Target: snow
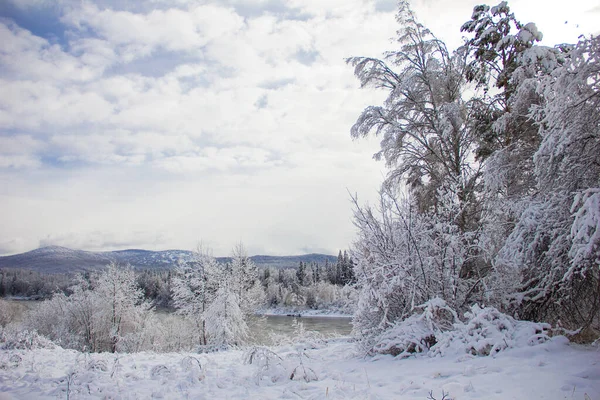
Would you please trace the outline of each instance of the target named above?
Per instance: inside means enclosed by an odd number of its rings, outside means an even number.
[[[569,253],[573,266],[580,264],[585,260],[588,259],[597,264],[600,263],[600,188],[591,188],[586,190],[581,194],[576,195],[571,208],[571,212],[574,216],[574,221],[571,228],[571,235],[573,238],[573,243]],[[574,273],[574,268],[570,268],[566,275],[567,278]]]
[[[0,350],[0,393],[4,393],[2,399],[36,399],[67,398],[90,398],[245,399],[249,398],[272,399],[315,399],[320,398],[343,399],[426,399],[430,393],[440,400],[444,391],[452,399],[585,399],[600,399],[600,351],[593,347],[570,344],[566,338],[558,336],[538,345],[506,349],[494,357],[474,356],[467,354],[439,357],[421,355],[403,359],[380,355],[374,358],[358,357],[354,343],[348,338],[308,341],[278,347],[239,349],[207,354],[179,353],[88,354],[60,348],[45,348],[30,350]],[[294,371],[294,380],[289,379]]]

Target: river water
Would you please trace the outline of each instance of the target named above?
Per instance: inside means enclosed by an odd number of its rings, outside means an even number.
[[[351,318],[343,317],[303,317],[273,316],[267,316],[255,319],[249,324],[252,335],[256,341],[265,344],[269,342],[269,337],[273,334],[280,336],[289,337],[295,336],[298,330],[298,324],[302,324],[303,329],[307,331],[315,331],[325,337],[346,336],[350,335],[352,329]]]

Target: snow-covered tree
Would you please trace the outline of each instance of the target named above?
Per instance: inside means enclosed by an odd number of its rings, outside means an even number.
[[[136,350],[142,345],[144,330],[151,316],[148,304],[144,302],[142,292],[136,284],[135,275],[131,267],[120,267],[112,262],[96,279],[90,280],[79,277],[71,288],[71,294],[67,296],[59,292],[49,300],[43,302],[25,321],[25,325],[36,330],[65,347],[94,352],[106,351],[110,352]]]
[[[339,252],[337,264],[336,269],[338,273],[338,283],[342,285],[347,285],[353,283],[354,279],[353,262],[351,258],[346,250],[344,250],[343,255],[341,251]]]
[[[513,280],[512,298],[523,316],[534,319],[559,320],[573,328],[591,326],[600,331],[600,257],[598,192],[600,185],[600,41],[596,36],[581,41],[566,54],[565,61],[550,74],[539,78],[538,87],[546,102],[531,111],[539,124],[542,141],[534,157],[537,192],[523,213],[500,253],[497,263],[497,280],[508,271],[520,279]]]
[[[363,87],[374,87],[388,91],[389,95],[382,106],[369,106],[361,114],[351,131],[353,138],[365,137],[371,133],[382,137],[380,151],[374,155],[376,159],[384,159],[389,170],[387,184],[393,187],[399,183],[407,185],[420,212],[435,212],[439,205],[439,189],[454,190],[459,204],[459,214],[452,217],[462,231],[471,230],[477,220],[477,199],[475,194],[479,168],[472,163],[474,140],[468,128],[468,109],[463,98],[466,61],[464,52],[450,53],[444,43],[435,37],[430,31],[417,21],[407,2],[401,1],[397,19],[401,27],[398,40],[399,50],[386,53],[385,61],[373,58],[354,57],[347,60],[355,69],[355,74]]]
[[[543,37],[534,23],[524,24],[517,20],[506,1],[495,6],[481,5],[474,7],[471,19],[462,25],[461,30],[469,35],[462,50],[470,56],[466,72],[467,81],[476,83],[474,94],[468,102],[471,130],[477,141],[476,157],[483,163],[483,191],[479,249],[486,269],[490,267],[530,198],[536,191],[536,185],[533,156],[539,146],[541,138],[538,132],[538,125],[531,116],[532,106],[544,104],[544,96],[536,89],[539,76],[547,75],[562,62],[562,50],[536,45]]]
[[[453,53],[425,27],[418,22],[406,2],[401,2],[397,19],[401,26],[398,42],[400,50],[388,52],[385,61],[371,58],[349,58],[362,85],[384,89],[390,92],[383,106],[367,106],[350,132],[355,139],[373,133],[382,136],[381,149],[374,157],[384,159],[389,169],[388,178],[382,187],[378,210],[360,206],[355,199],[355,224],[358,229],[358,238],[353,246],[354,272],[361,295],[353,326],[359,337],[368,338],[410,315],[414,307],[438,296],[456,308],[464,307],[468,297],[475,295],[482,273],[476,245],[480,218],[480,165],[474,160],[476,144],[469,121],[469,108],[463,97],[466,87],[467,52],[463,49]],[[342,270],[346,261],[340,251],[338,263]],[[402,195],[407,187],[409,195]]]
[[[205,313],[206,329],[209,339],[209,344],[220,347],[232,345],[241,345],[245,343],[248,337],[248,327],[246,321],[246,317],[241,307],[240,300],[238,296],[237,289],[230,276],[221,280],[213,301],[209,305]]]
[[[112,262],[101,275],[94,287],[93,293],[99,298],[100,308],[94,315],[97,327],[107,323],[105,329],[109,331],[110,352],[116,352],[119,344],[126,334],[134,332],[143,321],[148,305],[144,303],[142,290],[137,286],[134,271],[130,266],[122,267]]]
[[[300,261],[296,275],[298,282],[301,285],[305,285],[304,281],[305,275],[305,263],[304,263],[301,261]]]
[[[200,248],[196,252],[193,260],[185,263],[181,263],[177,266],[175,275],[172,281],[172,291],[173,303],[178,313],[184,316],[188,319],[193,322],[197,332],[199,343],[206,345],[208,340],[206,333],[205,313],[210,303],[214,298],[218,285],[221,267],[215,258],[211,255],[209,250]]]
[[[239,300],[242,311],[247,316],[254,314],[258,307],[264,304],[265,300],[264,290],[259,279],[258,269],[256,265],[247,254],[245,247],[240,243],[233,248],[231,261],[226,268],[227,273],[231,274],[231,281],[232,289],[236,294]]]

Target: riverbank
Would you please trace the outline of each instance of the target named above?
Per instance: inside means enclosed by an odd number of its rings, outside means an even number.
[[[319,340],[305,340],[293,345],[273,347],[260,347],[203,354],[183,353],[86,354],[60,348],[46,348],[30,350],[0,350],[0,391],[6,399],[96,398],[233,399],[259,398],[264,399],[296,398],[305,399],[443,399],[600,399],[600,353],[597,348],[571,344],[563,337],[554,337],[546,343],[506,350],[493,357],[477,357],[466,354],[432,358],[423,355],[402,360],[387,356],[366,359],[356,352],[356,347],[349,339]]]
[[[261,316],[278,316],[301,317],[315,317],[338,318],[352,319],[352,315],[342,311],[333,309],[313,309],[294,307],[279,307],[277,308],[272,308],[260,309],[256,311],[256,315]]]

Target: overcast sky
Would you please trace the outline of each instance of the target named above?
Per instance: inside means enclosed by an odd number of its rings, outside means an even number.
[[[373,200],[384,173],[383,165],[372,160],[378,140],[351,141],[349,129],[364,107],[382,101],[384,94],[360,89],[344,59],[350,56],[380,56],[383,51],[394,49],[396,0],[147,0],[1,0],[0,11],[0,254],[18,253],[51,244],[86,250],[141,249],[193,249],[199,241],[212,247],[215,255],[228,255],[234,243],[242,241],[251,254],[335,253],[351,244],[354,234],[348,190],[364,201]],[[580,0],[562,1],[524,0],[508,2],[522,22],[535,21],[545,36],[544,44],[576,41],[578,34],[594,32],[600,13],[599,1]],[[461,42],[460,25],[470,18],[474,0],[420,0],[412,3],[420,19],[453,48]]]

